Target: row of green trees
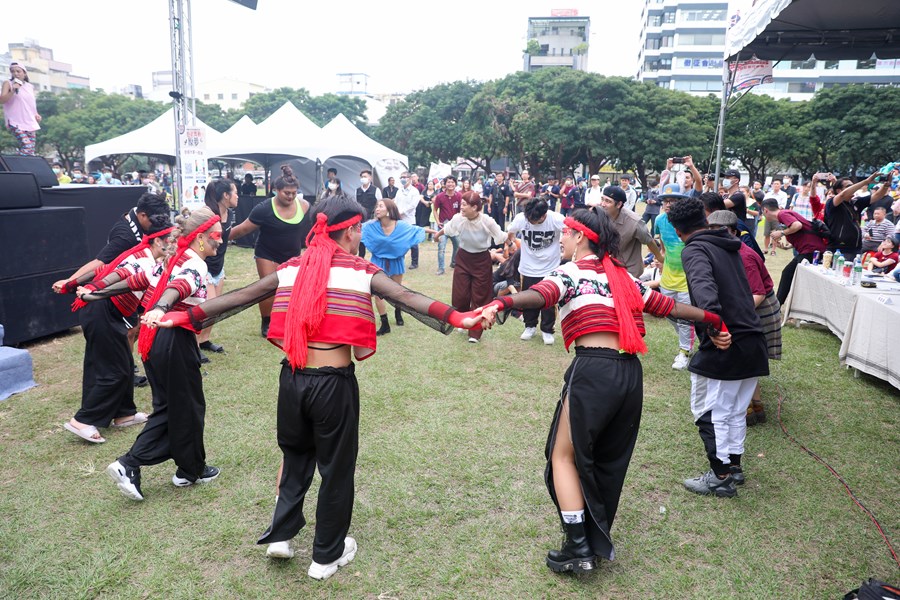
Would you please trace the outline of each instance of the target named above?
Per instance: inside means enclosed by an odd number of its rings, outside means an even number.
[[[470,81],[441,84],[412,94],[390,108],[373,134],[384,144],[409,155],[412,165],[465,158],[488,171],[497,157],[509,157],[538,174],[560,176],[582,164],[592,173],[609,164],[622,171],[632,171],[645,182],[648,174],[662,170],[668,157],[692,154],[696,163],[711,172],[720,100],[713,96],[697,97],[624,78],[610,77],[564,69],[546,69],[531,73],[519,72],[484,84]],[[900,137],[893,135],[900,125],[900,88],[854,85],[821,90],[808,102],[777,101],[766,95],[747,94],[736,102],[727,116],[723,166],[738,161],[754,180],[762,180],[769,174],[796,170],[807,176],[821,169],[846,174],[867,171],[900,157]]]
[[[583,164],[592,173],[607,165],[636,174],[642,181],[665,166],[666,157],[691,154],[699,166],[711,172],[720,100],[713,96],[697,97],[624,78],[603,76],[565,69],[546,69],[531,73],[518,72],[486,83],[460,81],[443,84],[410,94],[405,100],[391,105],[376,129],[367,130],[364,99],[332,94],[313,96],[306,90],[285,87],[251,97],[241,109],[224,111],[217,105],[197,102],[198,118],[222,132],[246,114],[258,124],[289,100],[320,127],[340,113],[383,143],[409,156],[411,166],[465,158],[489,172],[493,160],[507,156],[538,174],[561,176]],[[820,90],[809,102],[776,101],[765,95],[746,94],[735,103],[727,117],[723,166],[738,161],[756,181],[769,174],[796,170],[807,176],[822,169],[852,176],[900,158],[900,88],[853,85]],[[56,153],[67,167],[83,160],[84,147],[112,138],[145,125],[165,111],[170,104],[87,90],[73,90],[60,94],[40,93],[37,108],[44,118],[38,140],[42,154]],[[9,152],[15,148],[14,138],[4,129],[0,133],[0,151]],[[127,157],[111,157],[114,166]]]
[[[85,146],[108,140],[143,126],[167,111],[171,104],[89,90],[77,89],[58,94],[42,91],[37,98],[37,108],[43,119],[38,136],[39,152],[46,155],[55,154],[67,168],[84,160]],[[196,103],[198,119],[222,133],[245,114],[259,124],[287,101],[291,101],[320,127],[341,113],[361,128],[366,128],[365,103],[360,98],[330,94],[312,96],[306,89],[294,89],[285,87],[266,93],[254,95],[245,102],[242,108],[225,111],[215,104]],[[13,152],[16,146],[15,139],[4,128],[0,133],[0,152]],[[124,155],[109,158],[110,166],[118,166],[126,159]]]

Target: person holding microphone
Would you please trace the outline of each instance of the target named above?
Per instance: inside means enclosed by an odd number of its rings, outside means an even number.
[[[36,145],[36,132],[40,127],[41,115],[37,113],[34,87],[29,81],[27,71],[20,63],[12,62],[9,67],[11,78],[3,82],[0,91],[0,102],[3,106],[5,120],[7,128],[18,141],[18,155],[34,156]]]

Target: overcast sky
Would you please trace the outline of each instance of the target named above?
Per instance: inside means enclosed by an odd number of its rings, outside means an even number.
[[[226,0],[192,0],[195,77],[200,82],[226,76],[271,87],[304,87],[316,94],[338,91],[338,72],[360,72],[369,74],[369,92],[407,92],[443,82],[465,79],[484,80],[499,78],[522,68],[522,51],[526,44],[527,17],[548,16],[553,8],[574,8],[591,19],[589,70],[607,75],[633,76],[636,71],[642,0],[595,0],[591,2],[548,2],[528,0],[461,0],[446,2],[395,0],[380,3],[342,0],[311,2],[304,0],[259,0],[256,12]],[[90,77],[92,88],[111,89],[134,83],[151,90],[151,72],[171,69],[167,0],[25,0],[0,21],[0,51],[6,51],[8,43],[32,39],[53,50],[55,60],[72,64],[74,74]]]

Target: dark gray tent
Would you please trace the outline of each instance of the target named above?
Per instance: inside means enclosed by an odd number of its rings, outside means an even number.
[[[900,0],[755,0],[729,33],[729,41],[726,53],[731,61],[739,52],[742,59],[749,59],[753,56],[763,60],[806,60],[813,55],[820,60],[867,60],[874,55],[880,59],[900,58]]]

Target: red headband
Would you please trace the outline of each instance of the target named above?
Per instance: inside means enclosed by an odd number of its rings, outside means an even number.
[[[317,216],[316,221],[306,238],[306,243],[308,247],[311,243],[313,236],[322,235],[332,232],[341,230],[356,224],[361,221],[362,215],[358,214],[344,221],[331,225],[327,225],[327,216],[324,212],[320,212]]]
[[[149,248],[151,240],[171,233],[175,227],[170,227],[152,234],[144,235],[141,242],[137,245],[124,252],[96,272],[94,277],[94,281],[102,280],[111,273],[116,270],[119,265],[129,257],[135,254],[142,253],[145,249]],[[72,312],[75,312],[86,306],[85,302],[78,297],[72,304]]]
[[[595,243],[599,243],[599,235],[584,224],[570,217],[566,217],[564,220],[565,225],[582,233],[591,241]]]

